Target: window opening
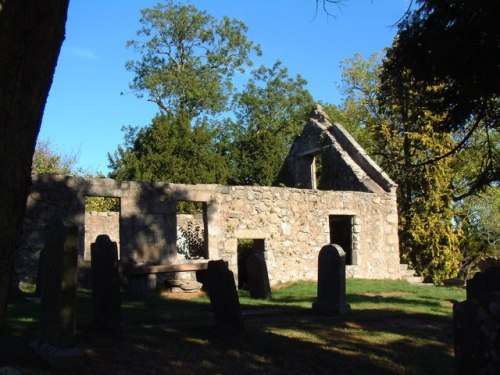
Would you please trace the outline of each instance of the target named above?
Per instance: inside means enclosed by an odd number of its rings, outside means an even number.
[[[177,239],[176,241],[178,253],[182,255],[187,259],[208,259],[208,227],[207,206],[206,202],[184,201],[177,201]]]
[[[93,196],[84,196],[85,212],[85,221],[83,233],[84,260],[91,260],[90,244],[95,242],[97,236],[104,234],[109,236],[112,241],[117,243],[118,253],[118,258],[120,258],[120,209],[121,203],[119,197]]]

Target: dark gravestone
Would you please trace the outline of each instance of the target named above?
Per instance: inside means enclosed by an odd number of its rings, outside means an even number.
[[[40,318],[41,338],[32,342],[33,349],[56,370],[71,370],[83,366],[83,355],[80,350],[75,347],[75,310],[77,279],[77,262],[78,258],[77,249],[78,230],[76,226],[66,225],[59,221],[55,221],[49,228],[46,236],[43,263],[41,297],[41,314]]]
[[[473,279],[467,280],[467,300],[453,305],[453,316],[455,347],[456,374],[500,374],[500,268],[491,268],[475,275]]]
[[[323,247],[319,253],[318,262],[318,272],[317,301],[313,303],[313,310],[323,313],[342,314],[347,314],[350,310],[350,306],[346,302],[346,288],[345,265],[345,253],[339,245],[334,244],[330,244]]]
[[[117,243],[110,240],[109,236],[105,235],[100,235],[96,238],[96,242],[91,244],[91,263],[92,285],[94,308],[95,320],[97,327],[105,333],[120,336],[122,332],[122,320],[121,305],[120,284],[118,264],[118,256]]]
[[[259,252],[256,252],[248,256],[246,263],[248,284],[251,297],[261,299],[271,299],[272,296],[271,291],[266,262],[263,254]]]
[[[243,322],[242,315],[235,283],[234,279],[233,272],[228,269],[227,263],[222,260],[208,262],[206,277],[206,287],[209,297],[216,327],[221,334],[237,334],[243,329]]]
[[[467,300],[469,301],[482,295],[487,293],[500,291],[500,267],[494,267],[485,270],[485,271],[476,273],[472,279],[467,280],[466,286],[467,296]]]

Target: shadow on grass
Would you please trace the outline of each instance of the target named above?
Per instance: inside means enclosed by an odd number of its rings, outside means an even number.
[[[124,336],[118,339],[100,335],[93,326],[91,292],[82,289],[78,294],[77,313],[77,344],[86,355],[86,367],[79,373],[86,374],[200,373],[245,374],[256,373],[277,374],[427,374],[452,372],[453,353],[451,318],[445,314],[418,312],[442,307],[439,300],[434,301],[407,294],[399,296],[377,296],[357,294],[347,295],[354,311],[344,316],[327,316],[314,314],[310,307],[313,300],[312,296],[294,297],[285,293],[278,299],[260,304],[242,304],[244,309],[257,309],[264,313],[245,316],[245,331],[234,337],[222,337],[215,329],[208,299],[181,300],[166,298],[152,298],[144,300],[134,300],[124,295],[123,302]],[[0,339],[0,366],[20,366],[44,370],[46,366],[27,350],[27,342],[36,335],[36,302],[16,302],[9,307],[7,328]],[[13,353],[24,348],[24,353]]]

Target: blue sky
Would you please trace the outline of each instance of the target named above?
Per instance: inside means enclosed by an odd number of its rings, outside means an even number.
[[[107,174],[107,152],[114,152],[123,139],[122,125],[146,126],[157,111],[154,105],[131,94],[127,86],[134,76],[124,68],[125,61],[139,57],[132,50],[125,47],[127,40],[133,39],[139,27],[140,9],[154,6],[159,1],[141,0],[71,0],[66,28],[66,39],[63,45],[43,118],[39,139],[48,140],[57,151],[64,154],[79,153],[79,166],[92,171]],[[393,26],[406,10],[409,0],[347,0],[341,8],[329,7],[336,17],[329,17],[320,9],[316,12],[314,0],[195,0],[190,3],[218,18],[225,15],[242,20],[249,27],[248,38],[261,45],[264,56],[254,59],[254,66],[270,66],[279,59],[293,76],[299,74],[308,81],[308,88],[315,99],[330,103],[340,104],[341,98],[338,89],[341,78],[340,62],[359,53],[366,57],[391,45],[396,30]]]

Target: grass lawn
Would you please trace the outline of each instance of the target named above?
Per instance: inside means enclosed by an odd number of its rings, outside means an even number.
[[[347,301],[353,310],[346,316],[328,316],[313,314],[311,306],[316,296],[316,284],[305,281],[273,288],[273,299],[268,301],[252,300],[244,290],[240,294],[240,301],[244,313],[245,331],[237,337],[225,337],[218,335],[214,327],[208,298],[203,296],[188,299],[175,297],[171,295],[139,301],[123,295],[124,336],[119,339],[107,337],[98,333],[92,325],[92,294],[87,290],[79,290],[77,305],[77,345],[85,353],[86,365],[80,374],[245,374],[249,373],[284,374],[444,374],[454,373],[453,354],[452,302],[465,300],[464,289],[409,284],[401,281],[347,280]],[[48,367],[29,350],[28,342],[36,336],[39,305],[36,300],[13,300],[8,309],[6,323],[0,333],[0,366],[12,366],[28,368],[36,373],[48,373]]]

